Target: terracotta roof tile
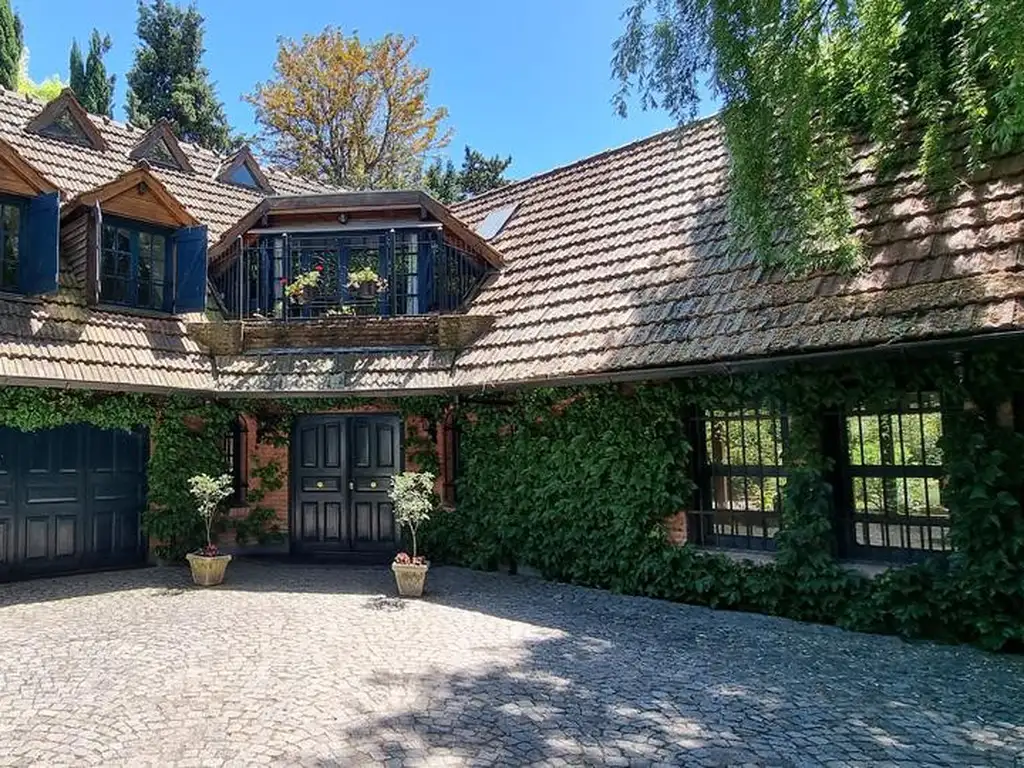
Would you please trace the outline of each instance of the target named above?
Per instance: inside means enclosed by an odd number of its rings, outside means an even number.
[[[867,149],[851,182],[858,232],[867,244],[867,266],[858,275],[817,274],[797,279],[761,267],[749,254],[729,247],[726,197],[727,158],[718,121],[710,118],[512,185],[454,206],[455,215],[476,225],[491,211],[514,202],[520,207],[493,243],[506,257],[506,270],[475,300],[471,313],[496,315],[495,325],[460,356],[455,369],[457,386],[517,383],[663,365],[681,365],[939,336],[971,334],[1022,326],[1024,246],[1024,156],[997,159],[989,171],[943,196],[933,195],[911,169],[881,181],[873,173]]]
[[[42,104],[25,96],[0,88],[0,136],[10,142],[25,159],[59,187],[67,200],[113,180],[137,165],[128,155],[143,137],[145,131],[105,117],[89,115],[108,145],[107,151],[99,151],[29,132],[25,129],[29,122],[43,108]],[[216,176],[227,157],[186,142],[179,143],[195,172],[190,174],[154,165],[151,170],[196,219],[207,225],[212,242],[257,204],[263,196],[257,191],[216,181]],[[263,169],[276,192],[282,194],[298,194],[331,191],[323,185],[272,169]]]

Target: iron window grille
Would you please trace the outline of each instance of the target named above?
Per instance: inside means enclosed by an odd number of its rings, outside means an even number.
[[[244,506],[247,502],[247,475],[245,465],[247,429],[242,419],[238,419],[233,425],[229,434],[225,436],[223,443],[223,450],[226,472],[231,475],[233,483],[232,487],[233,491],[232,496],[228,498],[228,503],[234,506]]]
[[[171,240],[169,232],[117,220],[103,221],[100,271],[101,275],[101,302],[170,312],[172,297],[170,276]]]
[[[22,204],[11,199],[0,198],[0,290],[19,291],[19,266],[21,247],[21,235],[25,208]]]
[[[951,550],[949,513],[942,500],[943,459],[940,444],[943,430],[941,401],[936,393],[917,393],[906,397],[890,408],[878,410],[857,409],[843,415],[839,493],[847,496],[839,499],[839,555],[846,558],[897,561],[917,560],[932,553]]]
[[[788,420],[784,414],[764,407],[729,411],[711,411],[696,418],[691,439],[694,446],[695,475],[697,482],[696,510],[689,515],[688,540],[699,545],[769,551],[776,549],[774,538],[780,527],[783,496],[787,473],[784,460],[788,438]]]

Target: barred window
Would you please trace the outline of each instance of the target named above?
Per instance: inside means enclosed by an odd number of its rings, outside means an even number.
[[[711,411],[698,420],[694,442],[698,482],[697,511],[691,514],[688,539],[698,544],[734,548],[771,550],[775,548],[774,538],[779,529],[785,476],[784,453],[788,437],[788,422],[784,415],[765,408],[752,408],[734,411]]]
[[[939,444],[943,428],[940,400],[936,393],[918,393],[907,397],[886,410],[870,411],[862,408],[845,415],[845,465],[841,468],[849,498],[841,507],[840,552],[844,557],[889,560],[914,560],[929,552],[950,550],[949,514],[942,500],[942,454]]]

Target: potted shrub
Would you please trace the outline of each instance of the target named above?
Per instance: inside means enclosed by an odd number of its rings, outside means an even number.
[[[312,298],[315,289],[319,284],[323,269],[323,265],[317,265],[313,269],[295,276],[290,283],[285,277],[281,279],[284,293],[293,304],[302,305]]]
[[[212,539],[213,526],[218,517],[222,502],[232,494],[232,476],[225,474],[215,478],[205,474],[201,474],[191,477],[189,481],[191,495],[196,501],[198,514],[202,517],[205,526],[207,543],[197,552],[186,554],[194,583],[201,586],[211,586],[220,584],[223,580],[227,565],[233,557],[228,554],[220,554]]]
[[[387,283],[376,271],[369,267],[362,267],[350,272],[347,287],[356,293],[358,298],[368,300],[387,290]]]
[[[392,565],[392,569],[395,576],[399,595],[405,597],[418,597],[422,595],[429,564],[417,551],[417,532],[420,525],[428,520],[434,506],[434,492],[435,476],[428,472],[405,472],[393,477],[389,495],[393,504],[395,521],[399,526],[408,528],[411,534],[412,554],[399,551]]]

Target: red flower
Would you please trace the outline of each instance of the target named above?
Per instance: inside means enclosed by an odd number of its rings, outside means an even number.
[[[315,267],[316,271],[321,272],[323,271],[323,265],[318,265]]]

